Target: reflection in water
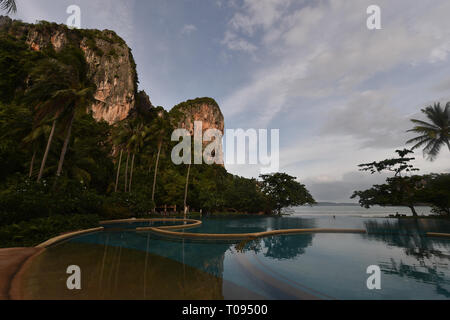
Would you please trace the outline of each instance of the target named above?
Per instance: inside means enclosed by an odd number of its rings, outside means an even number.
[[[140,299],[210,299],[214,300],[223,299],[223,288],[226,284],[227,289],[235,298],[244,297],[256,298],[258,296],[243,288],[239,287],[211,274],[167,258],[147,252],[114,246],[67,242],[46,250],[34,260],[30,267],[25,272],[22,290],[25,299]],[[68,290],[66,286],[67,275],[66,270],[71,263],[80,266],[82,274],[82,290]]]
[[[254,240],[246,240],[242,241],[234,247],[238,252],[247,252],[251,251],[256,254],[263,252],[264,256],[279,260],[288,259],[292,259],[304,253],[304,249],[312,245],[314,234],[302,234],[302,237],[294,237],[291,235],[283,235],[275,236]],[[308,229],[315,228],[315,224],[313,219],[286,219],[278,218],[270,221],[270,229],[275,230],[293,228],[306,228]]]
[[[342,227],[360,227],[364,224],[368,231],[368,235],[319,234],[283,235],[243,242],[201,241],[162,238],[147,232],[136,232],[131,229],[110,228],[103,232],[83,235],[51,247],[37,257],[26,272],[23,283],[24,298],[55,299],[290,299],[328,298],[355,299],[450,298],[449,240],[427,238],[423,236],[426,231],[442,231],[442,225],[438,226],[436,221],[424,221],[385,219],[338,219],[262,218],[258,219],[214,220],[206,221],[199,231],[242,232],[289,228]],[[383,291],[374,293],[367,290],[366,283],[367,278],[366,267],[377,263],[383,270]],[[69,291],[66,286],[67,266],[76,264],[82,269],[82,291]]]
[[[403,249],[406,255],[412,258],[410,262],[399,260],[392,258],[388,261],[384,261],[379,264],[385,274],[392,274],[402,277],[411,278],[415,280],[435,285],[437,293],[450,298],[450,291],[443,286],[450,286],[450,281],[446,275],[445,271],[448,271],[450,259],[448,252],[450,248],[450,243],[448,240],[426,237],[424,233],[437,230],[442,226],[438,225],[439,220],[418,220],[414,219],[410,220],[401,219],[397,220],[392,219],[380,222],[373,220],[365,222],[368,233],[365,237],[385,242],[390,246],[395,246]]]

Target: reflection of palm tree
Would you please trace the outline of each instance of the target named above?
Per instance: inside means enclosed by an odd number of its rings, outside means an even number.
[[[15,13],[17,10],[17,8],[15,0],[0,0],[0,5],[1,9],[7,11],[8,15],[10,13]]]
[[[385,242],[389,245],[398,247],[403,249],[406,255],[415,257],[417,259],[429,259],[433,256],[443,258],[446,256],[440,251],[434,248],[437,243],[439,246],[450,247],[448,242],[428,238],[424,236],[426,232],[439,232],[444,227],[441,221],[428,220],[424,221],[410,220],[401,219],[397,220],[379,222],[374,220],[370,220],[364,223],[368,234],[363,236],[369,239],[381,240]]]
[[[444,288],[443,285],[449,285],[450,281],[438,270],[438,265],[430,261],[428,266],[425,261],[421,261],[420,268],[417,268],[416,265],[408,265],[401,261],[398,263],[393,259],[391,259],[390,263],[385,262],[383,263],[379,263],[379,265],[382,270],[384,274],[396,275],[400,277],[405,277],[413,279],[424,283],[436,285],[436,293],[445,296],[446,298],[450,298],[450,291]]]
[[[431,122],[427,122],[420,120],[413,119],[411,120],[416,126],[408,132],[413,132],[419,134],[419,136],[406,142],[409,143],[415,143],[413,149],[425,146],[423,152],[428,155],[429,160],[433,161],[439,153],[441,148],[446,145],[450,151],[450,102],[446,104],[445,109],[441,107],[440,103],[435,104],[424,109],[422,111]]]

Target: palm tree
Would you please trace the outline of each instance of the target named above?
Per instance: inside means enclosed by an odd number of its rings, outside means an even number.
[[[186,219],[187,211],[188,211],[187,202],[188,189],[190,174],[191,167],[191,163],[189,163],[188,168],[188,170],[186,178],[185,192],[184,199],[184,219]]]
[[[407,132],[414,132],[420,135],[410,140],[406,144],[414,143],[415,145],[411,148],[414,149],[424,146],[423,151],[430,161],[434,161],[438,155],[443,145],[446,145],[450,151],[450,102],[448,102],[443,110],[439,102],[433,105],[421,110],[426,115],[430,122],[414,119],[410,120],[417,126]]]
[[[7,11],[8,14],[12,12],[13,13],[15,13],[17,11],[17,7],[15,1],[16,0],[0,0],[0,5],[1,9]]]
[[[77,110],[81,110],[84,113],[86,109],[94,99],[93,95],[95,91],[94,87],[90,86],[86,87],[86,84],[81,82],[74,82],[70,87],[70,88],[58,91],[55,95],[59,95],[63,96],[67,106],[64,111],[67,115],[68,122],[66,126],[66,134],[58,165],[57,174],[56,174],[58,178],[60,176],[62,171],[65,157],[68,147],[71,135],[73,125]]]
[[[39,126],[44,123],[51,122],[52,124],[44,154],[42,159],[37,181],[39,182],[43,175],[46,163],[54,136],[57,122],[63,110],[64,105],[60,95],[55,96],[55,92],[61,89],[61,84],[64,80],[61,71],[63,67],[61,63],[55,59],[50,58],[39,61],[38,63],[33,69],[31,73],[32,85],[26,94],[24,99],[26,103],[34,105],[35,117],[35,123]]]
[[[131,132],[131,136],[129,140],[128,146],[132,152],[132,158],[130,175],[130,179],[129,183],[128,192],[131,192],[135,161],[136,154],[138,154],[141,150],[143,148],[146,137],[150,130],[144,125],[143,119],[137,118],[132,121],[131,128],[132,126]]]
[[[157,138],[157,148],[158,150],[156,159],[154,175],[152,193],[152,200],[154,203],[154,199],[156,187],[157,175],[159,164],[160,157],[162,148],[167,134],[170,127],[170,123],[167,118],[162,107],[158,107],[155,111],[156,111],[157,115],[154,121],[154,123],[150,129],[154,134]]]
[[[33,129],[23,140],[23,143],[31,146],[32,151],[33,151],[29,169],[29,178],[31,178],[34,172],[34,166],[36,159],[38,151],[41,147],[45,146],[46,140],[46,136],[48,136],[50,132],[51,127],[47,124],[41,124]]]
[[[72,128],[75,116],[77,110],[82,109],[85,111],[86,107],[94,100],[93,95],[96,87],[88,81],[87,70],[87,65],[82,51],[78,48],[67,47],[62,50],[52,58],[43,59],[39,61],[31,73],[30,81],[32,84],[25,96],[25,102],[35,105],[34,109],[35,113],[35,126],[38,127],[43,123],[51,120],[52,126],[38,176],[38,183],[43,175],[50,148],[55,134],[57,123],[61,122],[62,127],[66,132],[65,139],[58,164],[57,177],[61,175],[64,161],[71,135]]]
[[[127,135],[126,130],[124,124],[125,123],[120,123],[119,125],[114,128],[113,139],[113,143],[115,147],[118,150],[120,150],[118,163],[116,177],[115,188],[115,192],[119,191],[118,190],[118,186],[119,182],[121,165],[122,163],[123,153],[126,147],[126,138],[127,140],[126,133]]]

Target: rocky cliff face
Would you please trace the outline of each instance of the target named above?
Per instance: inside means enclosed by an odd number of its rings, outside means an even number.
[[[6,30],[9,34],[24,40],[32,50],[41,51],[52,47],[56,52],[68,45],[80,47],[84,51],[89,70],[90,77],[97,86],[95,98],[99,101],[91,106],[94,118],[98,120],[104,120],[111,124],[115,123],[128,117],[130,111],[134,108],[137,90],[137,83],[136,66],[130,49],[123,40],[112,31],[106,30],[101,31],[95,30],[82,30],[70,29],[66,26],[52,23],[42,22],[34,25],[12,20],[6,17],[0,17],[0,31]]]
[[[188,130],[192,136],[194,133],[194,122],[198,121],[202,122],[202,134],[209,129],[217,129],[224,135],[224,117],[217,102],[213,99],[209,98],[197,98],[197,99],[184,102],[176,106],[170,111],[170,115],[176,128],[182,128]],[[203,147],[205,148],[211,141],[203,141]],[[223,152],[219,156],[221,162],[223,163]],[[222,145],[222,141],[220,141],[220,149],[223,150]]]
[[[52,50],[58,51],[67,46],[76,46],[83,50],[89,69],[89,75],[98,88],[95,95],[98,102],[91,106],[94,118],[98,120],[104,120],[111,124],[121,121],[138,112],[142,114],[154,107],[145,91],[137,92],[137,80],[136,66],[130,49],[126,44],[115,32],[108,30],[84,30],[70,29],[66,26],[53,23],[43,22],[36,24],[28,24],[18,21],[14,21],[7,17],[0,16],[0,32],[6,32],[10,35],[22,40],[33,50],[37,51]],[[224,117],[216,101],[210,98],[199,98],[184,102],[174,107],[170,112],[170,116],[175,128],[184,128],[193,134],[195,121],[201,121],[203,126],[203,133],[207,130],[212,128],[217,129],[224,133]],[[210,143],[205,142],[204,146]]]

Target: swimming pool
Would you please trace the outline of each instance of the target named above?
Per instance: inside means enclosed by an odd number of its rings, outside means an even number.
[[[201,226],[185,231],[192,233],[244,233],[297,228],[361,228],[367,230],[366,234],[308,234],[280,235],[244,241],[201,241],[165,238],[150,232],[136,232],[135,228],[149,226],[148,222],[127,223],[107,225],[104,231],[78,236],[48,248],[34,259],[24,274],[23,289],[24,298],[33,299],[307,299],[450,299],[450,239],[426,237],[425,232],[450,233],[450,224],[447,220],[340,217],[335,219],[331,217],[257,217],[229,219],[204,219]],[[66,289],[66,268],[70,265],[79,265],[82,271],[82,290],[74,292]],[[367,266],[377,265],[381,270],[381,290],[371,290],[367,289]],[[171,225],[163,222],[157,225]]]

